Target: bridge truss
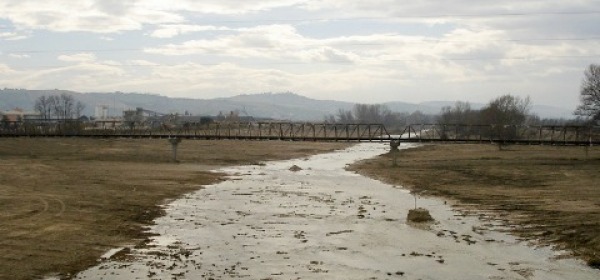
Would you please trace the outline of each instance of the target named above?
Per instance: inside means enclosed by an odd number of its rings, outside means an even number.
[[[10,129],[0,130],[0,136],[59,137],[63,136],[86,137],[97,137],[162,138],[169,138],[174,137],[192,139],[236,139],[259,140],[287,140],[310,141],[384,141],[390,139],[390,135],[383,124],[341,124],[309,123],[277,122],[252,122],[248,123],[213,123],[207,124],[189,123],[176,127],[163,126],[152,128],[148,127],[120,126],[104,122],[101,127],[88,128],[79,126],[75,123],[67,123],[51,126],[29,125],[21,126]]]
[[[581,145],[600,145],[600,126],[534,126],[512,125],[474,125],[452,124],[413,124],[404,126],[401,130],[391,133],[381,124],[341,124],[278,122],[214,123],[205,124],[197,123],[186,123],[177,127],[164,125],[154,126],[137,126],[105,122],[91,126],[75,121],[69,121],[52,124],[37,123],[14,123],[0,127],[0,137],[49,137],[144,138],[220,139],[257,140],[331,141],[386,141],[397,139],[403,142],[483,143],[518,144]]]

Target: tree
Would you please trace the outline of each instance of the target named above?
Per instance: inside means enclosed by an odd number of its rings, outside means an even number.
[[[63,105],[63,111],[64,109],[63,115],[65,119],[68,118],[73,118],[73,117],[75,113],[75,103],[74,98],[70,95],[66,94],[62,93],[64,94],[61,94],[61,101]]]
[[[2,128],[7,129],[10,127],[10,122],[7,115],[2,115],[2,117],[0,121],[1,125]]]
[[[384,123],[385,119],[391,115],[391,111],[385,105],[377,104],[356,104],[353,109],[353,114],[356,122],[365,124],[369,123],[373,124],[380,123]]]
[[[443,107],[440,114],[437,118],[437,122],[440,124],[459,124],[466,125],[475,123],[478,116],[478,111],[472,110],[469,102],[463,102],[457,101],[454,107],[447,106]]]
[[[348,111],[341,109],[340,108],[337,114],[338,123],[344,124],[348,124],[356,122],[355,121],[354,114],[353,116],[352,111]]]
[[[78,101],[77,102],[75,106],[75,117],[79,119],[82,115],[83,109],[84,111],[85,106],[82,102]]]
[[[580,98],[581,104],[576,108],[575,114],[583,117],[587,119],[600,120],[600,65],[592,64],[584,71],[584,78],[582,82],[580,93]]]
[[[522,99],[522,98],[509,95],[503,95],[493,100],[485,107],[481,111],[481,119],[483,123],[497,125],[520,125],[524,124],[528,116],[531,104],[529,97]]]
[[[52,110],[52,106],[51,101],[48,97],[44,96],[40,96],[35,102],[34,106],[34,110],[38,113],[40,114],[40,118],[46,120],[50,118],[51,118]]]
[[[457,101],[453,107],[447,106],[443,107],[440,114],[437,118],[437,123],[441,125],[441,129],[440,133],[442,138],[448,138],[450,131],[456,133],[455,137],[467,137],[474,132],[472,127],[469,126],[477,123],[480,113],[478,110],[471,109],[470,103]]]
[[[39,113],[42,119],[49,119],[53,117],[56,119],[69,119],[76,118],[80,117],[85,107],[85,105],[79,101],[77,101],[69,94],[64,93],[60,95],[41,96],[35,101],[34,110]]]
[[[493,126],[489,133],[493,136],[499,137],[502,139],[516,139],[518,135],[517,134],[516,126],[525,124],[527,120],[531,104],[529,97],[524,99],[510,95],[503,95],[493,100],[485,107],[480,112],[482,122]]]

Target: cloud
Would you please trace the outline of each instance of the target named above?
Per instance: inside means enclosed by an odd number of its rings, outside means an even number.
[[[30,55],[26,54],[18,54],[12,53],[8,55],[12,58],[21,59],[30,58]]]
[[[235,34],[231,35],[223,35],[211,40],[207,39],[199,40],[193,40],[178,44],[169,44],[161,47],[153,48],[147,48],[145,51],[149,53],[167,55],[213,54],[237,57],[273,57],[271,58],[283,57],[288,53],[287,48],[293,48],[297,44],[307,40],[299,35],[293,27],[288,25],[269,25],[249,28],[243,28],[235,29]]]
[[[80,54],[66,55],[59,55],[57,59],[62,61],[69,62],[79,62],[77,63],[95,62],[96,60],[96,55],[91,53],[78,53]]]
[[[133,4],[125,4],[129,1],[82,0],[78,1],[59,0],[53,1],[46,1],[24,0],[20,1],[0,0],[1,18],[10,20],[14,26],[20,29],[39,29],[59,32],[82,31],[97,33],[111,33],[129,30],[138,30],[145,24],[155,24],[177,22],[183,21],[182,16],[169,12],[149,9],[143,6],[138,6],[142,1],[138,2],[134,1]]]
[[[232,0],[206,1],[179,0],[175,1],[139,0],[124,1],[114,0],[80,0],[76,1],[64,0],[47,1],[25,0],[18,1],[0,0],[0,19],[7,19],[16,27],[22,29],[36,29],[60,32],[82,31],[97,33],[113,33],[134,30],[140,30],[145,25],[184,24],[189,13],[197,13],[209,15],[236,15],[254,13],[284,7],[291,7],[301,4],[304,0],[271,0],[249,1]],[[170,34],[167,30],[161,29],[151,34],[158,37]]]
[[[170,24],[168,25],[162,25],[150,34],[152,37],[161,38],[171,38],[176,36],[194,32],[211,31],[230,31],[235,29],[221,26],[202,25],[174,24]]]
[[[149,8],[153,9],[169,11],[184,11],[197,12],[205,14],[228,15],[237,15],[267,11],[274,9],[301,5],[307,1],[305,0],[255,0],[251,1],[243,0],[215,0],[203,1],[187,0],[171,1],[167,2],[158,0],[146,1],[145,5]]]
[[[29,37],[29,34],[25,34],[17,32],[0,32],[0,39],[2,39],[10,41],[14,41],[26,39]]]
[[[16,72],[15,70],[11,69],[12,68],[5,64],[0,64],[0,74],[1,74],[7,79],[5,80],[9,80],[9,75],[15,74]]]
[[[318,97],[372,101],[408,98],[433,99],[461,98],[469,92],[484,96],[521,92],[541,96],[564,96],[578,90],[582,69],[597,57],[600,44],[598,37],[598,14],[596,1],[472,1],[460,0],[451,2],[436,0],[400,2],[393,0],[245,0],[168,1],[150,0],[11,1],[0,0],[1,19],[0,39],[7,50],[32,56],[24,62],[13,58],[3,71],[12,73],[2,82],[20,87],[70,88],[75,90],[148,91],[191,97],[271,91],[295,91]],[[40,50],[22,51],[25,42]],[[49,70],[47,64],[57,60],[59,64]],[[25,38],[29,41],[20,42],[8,41]],[[73,54],[72,49],[89,50]]]

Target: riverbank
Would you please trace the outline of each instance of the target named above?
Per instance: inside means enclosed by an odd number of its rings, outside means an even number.
[[[296,158],[348,147],[347,143],[335,143],[235,141],[184,141],[180,144],[178,155],[179,163],[171,162],[171,148],[166,140],[118,139],[58,139],[2,138],[0,142],[0,279],[31,279],[52,273],[67,276],[95,264],[100,256],[111,248],[127,244],[141,244],[149,237],[142,230],[163,213],[161,204],[223,179],[222,175],[209,172],[219,167],[252,164],[261,165],[263,161]]]
[[[556,254],[549,248],[533,248],[483,223],[475,216],[464,216],[438,198],[419,197],[417,205],[428,209],[435,222],[417,225],[407,221],[407,213],[414,208],[414,197],[404,189],[346,171],[344,167],[359,160],[371,158],[386,152],[389,146],[382,143],[363,143],[344,150],[299,159],[269,162],[264,165],[237,166],[219,170],[231,175],[230,179],[188,194],[166,205],[166,214],[155,221],[148,231],[155,234],[145,246],[122,249],[95,266],[76,275],[74,279],[97,279],[112,280],[135,279],[441,279],[525,279],[533,280],[598,279],[600,272],[587,267],[579,260],[555,260]]]
[[[512,232],[525,239],[568,250],[576,257],[584,259],[588,264],[596,268],[600,267],[600,184],[600,147],[590,147],[587,152],[583,147],[527,146],[511,146],[501,149],[492,145],[427,145],[415,149],[401,150],[397,156],[397,163],[394,167],[392,154],[387,154],[352,165],[350,169],[362,174],[393,184],[400,185],[425,195],[440,196],[458,201],[458,206],[466,210],[476,208],[492,215],[493,219],[501,219],[511,226]]]

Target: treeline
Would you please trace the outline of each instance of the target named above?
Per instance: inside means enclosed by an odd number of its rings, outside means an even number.
[[[522,125],[537,118],[530,114],[531,103],[529,98],[522,98],[509,95],[503,95],[489,102],[486,106],[478,110],[473,110],[468,102],[457,102],[454,107],[447,106],[442,109],[437,119],[437,124],[451,124],[474,125]]]
[[[337,114],[325,116],[325,123],[352,124],[384,124],[388,130],[401,129],[405,126],[410,124],[431,123],[435,120],[435,115],[425,114],[420,111],[416,111],[412,113],[408,113],[392,112],[387,106],[379,104],[355,104],[351,110],[346,110],[340,109]]]
[[[65,93],[59,95],[41,96],[36,100],[34,106],[34,110],[39,114],[41,119],[45,120],[54,119],[72,119],[81,117],[83,110],[86,106],[81,102],[75,100],[73,96]]]
[[[377,104],[356,104],[352,110],[344,110],[340,109],[337,114],[325,116],[325,123],[337,123],[342,124],[355,123],[364,124],[371,123],[384,124],[388,130],[394,131],[401,130],[407,125],[416,124],[428,124],[474,126],[476,125],[497,126],[546,125],[579,125],[584,124],[584,120],[580,119],[542,119],[536,115],[531,113],[531,109],[532,105],[529,97],[523,98],[511,95],[503,95],[492,100],[482,108],[474,110],[468,102],[458,102],[453,106],[447,106],[442,108],[438,115],[427,114],[417,111],[410,114],[406,113],[392,112],[385,105]]]
[[[530,114],[531,103],[529,98],[522,98],[509,95],[504,95],[493,100],[481,109],[472,109],[468,102],[457,102],[453,108],[449,106],[442,108],[441,112],[437,115],[424,114],[419,111],[414,112],[410,114],[394,112],[390,111],[385,105],[377,104],[356,104],[352,110],[344,110],[340,109],[336,115],[328,115],[324,120],[328,123],[338,123],[342,124],[353,123],[373,123],[384,124],[387,128],[400,127],[412,124],[450,124],[473,125],[504,124],[502,125],[520,125],[524,124],[529,120],[540,120],[537,117]]]
[[[585,118],[577,117],[570,119],[543,119],[531,112],[531,102],[529,98],[522,98],[509,95],[504,95],[490,101],[487,105],[480,109],[472,109],[468,102],[458,102],[453,106],[444,107],[436,118],[436,123],[450,125],[458,124],[465,125],[517,125],[548,126],[558,125],[562,126],[567,125],[585,125],[590,123]]]

